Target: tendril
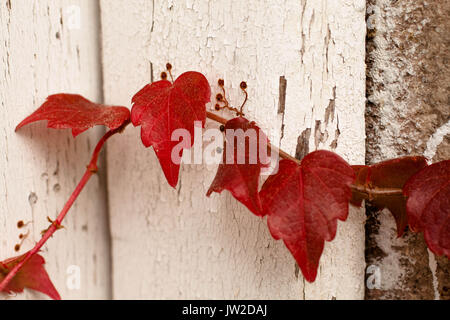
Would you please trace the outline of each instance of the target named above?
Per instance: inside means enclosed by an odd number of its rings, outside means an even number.
[[[226,97],[226,91],[224,85],[224,81],[223,79],[219,79],[218,84],[222,91],[222,93],[217,94],[216,97],[217,102],[214,108],[218,111],[225,109],[235,112],[238,116],[242,116],[246,115],[242,112],[243,110],[243,106],[244,106],[246,102],[248,97],[247,93],[245,89],[242,90],[246,93],[246,98],[243,105],[240,108],[240,109],[230,106],[230,104]],[[225,104],[221,106],[220,103],[221,103]],[[242,82],[241,85],[242,87]]]

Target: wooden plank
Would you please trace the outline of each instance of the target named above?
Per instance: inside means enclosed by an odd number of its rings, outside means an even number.
[[[15,126],[41,104],[49,94],[64,92],[80,93],[95,101],[102,100],[99,52],[99,31],[98,2],[89,0],[63,0],[59,1],[1,1],[0,6],[0,34],[2,50],[0,50],[0,96],[1,108],[0,119],[2,131],[0,139],[0,233],[0,260],[19,254],[13,250],[20,233],[29,231],[30,235],[22,246],[21,254],[30,249],[40,237],[40,231],[48,227],[47,216],[54,218],[67,200],[84,171],[97,140],[102,130],[83,134],[74,141],[69,131],[47,130],[44,123],[29,126],[14,134]],[[73,207],[64,224],[66,228],[55,235],[44,248],[42,253],[47,262],[46,267],[56,287],[64,299],[101,299],[109,297],[110,290],[109,275],[109,234],[107,221],[104,179],[94,177]],[[30,291],[16,297],[20,299],[34,299],[45,297]],[[18,220],[32,223],[22,230],[17,229],[16,225]],[[76,275],[79,270],[80,286],[78,290]]]
[[[197,70],[205,74],[217,93],[217,78],[224,78],[232,103],[238,105],[243,99],[238,83],[247,80],[250,98],[246,113],[269,133],[273,142],[292,154],[302,155],[317,148],[335,150],[353,163],[364,163],[364,109],[365,1],[255,1],[184,1],[102,0],[101,5],[103,36],[104,92],[107,103],[129,103],[133,94],[153,78],[157,80],[166,63],[171,62],[177,75],[188,70]],[[339,224],[337,240],[326,247],[316,283],[306,284],[296,268],[294,261],[283,244],[272,239],[264,221],[253,216],[228,194],[216,195],[209,199],[204,196],[215,174],[216,167],[204,165],[183,165],[178,190],[172,190],[165,180],[153,151],[140,146],[139,129],[129,129],[125,135],[111,143],[108,149],[108,183],[113,249],[113,298],[201,298],[226,299],[241,298],[301,299],[364,298],[364,213],[352,209],[349,222]],[[208,122],[207,127],[217,127],[216,123]],[[286,84],[286,97],[280,97]]]

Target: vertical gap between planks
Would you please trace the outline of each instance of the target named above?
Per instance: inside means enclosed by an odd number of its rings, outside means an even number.
[[[105,144],[100,159],[100,168],[104,168],[99,171],[99,178],[101,182],[100,184],[103,189],[104,198],[103,196],[104,207],[106,212],[104,224],[105,223],[108,231],[107,242],[108,253],[106,262],[108,266],[108,286],[106,299],[111,300],[113,297],[113,276],[112,269],[113,271],[112,258],[112,239],[110,219],[110,213],[107,174],[108,167],[106,153],[109,144]],[[101,10],[102,8],[100,0],[96,0],[96,23],[98,50],[96,59],[99,61],[99,66],[97,72],[99,73],[100,97],[99,103],[105,103],[104,85],[103,50],[102,40],[103,36]],[[106,131],[106,129],[101,132],[102,136]]]

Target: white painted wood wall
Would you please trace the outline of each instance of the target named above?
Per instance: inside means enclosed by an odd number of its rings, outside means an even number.
[[[104,90],[106,102],[129,104],[132,95],[151,79],[151,64],[156,80],[168,60],[174,65],[176,74],[189,70],[202,71],[214,86],[219,78],[224,77],[232,101],[238,105],[242,100],[238,87],[242,80],[248,81],[250,98],[247,115],[272,134],[272,141],[294,155],[298,138],[305,129],[312,128],[310,151],[316,147],[329,149],[338,127],[340,132],[336,150],[352,163],[364,163],[364,81],[365,1],[240,1],[184,1],[102,0],[101,4],[103,35]],[[327,247],[321,262],[319,278],[315,284],[305,284],[301,276],[297,277],[294,261],[283,244],[271,238],[264,221],[255,217],[226,193],[209,199],[204,196],[215,174],[215,168],[202,165],[183,166],[178,190],[172,190],[166,182],[153,151],[144,149],[139,140],[139,130],[135,128],[109,145],[107,158],[114,273],[113,290],[115,298],[274,298],[298,299],[309,298],[363,298],[364,276],[364,245],[363,214],[352,211],[350,221],[340,225],[337,240]],[[284,117],[278,113],[280,75],[287,79],[287,93]],[[325,111],[333,99],[333,87],[336,87],[335,114],[326,125]],[[323,139],[314,131],[316,120],[320,120]],[[284,135],[281,139],[281,127],[284,119]]]
[[[87,133],[72,143],[68,133],[49,131],[38,125],[17,134],[12,133],[16,123],[40,104],[47,95],[59,91],[79,92],[96,101],[102,99],[98,39],[101,33],[103,72],[103,94],[105,102],[130,106],[131,97],[153,77],[156,81],[166,62],[171,62],[177,75],[190,69],[204,73],[217,92],[217,78],[224,78],[232,103],[237,104],[243,100],[237,86],[243,79],[248,82],[250,98],[246,116],[256,121],[270,134],[272,142],[295,155],[299,136],[308,129],[312,129],[308,144],[310,152],[317,148],[334,150],[353,163],[364,163],[365,29],[365,0],[212,1],[174,0],[100,0],[100,13],[94,1],[49,1],[49,13],[46,1],[35,1],[33,6],[13,2],[11,11],[1,4],[1,34],[7,41],[6,52],[1,52],[2,71],[1,78],[2,122],[6,137],[0,137],[2,151],[0,183],[3,199],[0,203],[1,259],[10,256],[19,232],[14,225],[19,219],[30,220],[34,216],[34,241],[45,224],[45,215],[54,216],[81,175],[96,137],[96,133]],[[255,217],[226,193],[206,199],[205,195],[217,168],[204,165],[182,165],[179,188],[175,191],[168,186],[153,151],[142,147],[138,129],[129,128],[126,133],[111,140],[107,152],[107,187],[94,179],[80,198],[66,223],[68,229],[57,234],[48,247],[47,259],[49,271],[63,297],[133,298],[294,299],[362,299],[364,295],[364,213],[351,209],[349,221],[339,224],[337,240],[326,245],[317,280],[314,284],[305,283],[292,258],[283,244],[272,239],[263,220]],[[59,18],[69,4],[79,4],[83,10],[81,29],[72,31],[59,24]],[[65,287],[67,264],[80,265],[83,273],[81,290],[71,291]],[[279,77],[287,79],[285,112],[279,112]],[[109,246],[104,192],[107,188],[111,241]],[[30,207],[28,198],[32,191],[39,200]],[[62,187],[58,193],[54,187],[57,182]],[[53,176],[58,161],[58,176]],[[207,127],[218,126],[209,121]],[[102,31],[98,27],[101,16]],[[111,265],[108,254],[111,247]]]
[[[70,133],[46,129],[44,124],[32,125],[14,134],[15,126],[44,102],[49,94],[61,92],[78,92],[97,102],[102,99],[99,51],[99,36],[100,30],[98,4],[93,0],[0,1],[0,101],[1,105],[0,166],[0,261],[18,254],[13,250],[20,233],[29,230],[31,235],[24,244],[20,253],[26,252],[40,239],[40,231],[48,227],[47,215],[54,219],[80,179],[101,132],[85,133],[74,141]],[[89,298],[105,299],[110,297],[109,237],[104,182],[94,177],[73,208],[64,224],[66,228],[55,235],[44,248],[42,253],[47,262],[47,269],[57,289],[64,299]],[[79,266],[81,286],[78,290],[71,290],[73,282],[66,285],[76,271]],[[45,296],[28,292],[18,298],[29,299],[41,298]],[[18,220],[33,223],[23,230],[18,230],[16,226]],[[79,26],[77,17],[81,18]]]

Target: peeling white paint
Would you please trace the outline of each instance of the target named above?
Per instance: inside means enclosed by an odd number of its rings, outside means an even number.
[[[224,78],[232,105],[240,104],[243,98],[238,85],[243,79],[248,82],[249,100],[246,109],[247,116],[260,124],[283,149],[294,155],[300,134],[307,128],[312,128],[310,146],[330,149],[336,139],[336,151],[353,163],[364,164],[365,148],[364,106],[365,86],[365,5],[363,0],[327,1],[302,0],[268,1],[153,1],[135,0],[102,0],[104,83],[106,102],[129,105],[132,95],[150,81],[150,64],[157,80],[167,61],[171,62],[177,75],[184,71],[195,70],[203,72],[213,86],[213,94],[218,90],[216,79]],[[264,221],[253,216],[227,193],[209,199],[204,196],[215,174],[215,167],[183,165],[178,190],[170,190],[152,150],[147,150],[140,145],[139,130],[131,128],[108,146],[108,175],[114,267],[114,298],[163,298],[261,299],[362,299],[364,295],[364,213],[352,207],[349,221],[339,224],[337,239],[332,244],[327,242],[316,284],[305,284],[301,274],[297,280],[294,260],[281,242],[272,240]],[[287,79],[285,116],[278,114],[280,75]],[[334,116],[325,121],[326,110],[332,100],[335,106]],[[209,121],[207,127],[218,125]]]
[[[405,237],[399,238],[396,237],[396,225],[391,213],[386,209],[378,213],[380,225],[378,233],[375,237],[377,243],[385,255],[384,257],[379,259],[376,264],[380,269],[382,282],[380,289],[383,290],[390,290],[398,288],[401,288],[401,281],[406,272],[400,262],[403,257],[396,248],[406,245],[406,241]],[[407,288],[403,288],[402,289],[407,290]]]
[[[32,124],[15,133],[15,126],[43,103],[48,95],[63,92],[79,93],[94,101],[102,99],[99,47],[98,5],[93,0],[66,0],[56,1],[44,0],[40,1],[0,1],[0,102],[1,106],[0,167],[0,261],[26,252],[41,238],[41,231],[48,227],[47,215],[53,219],[63,207],[85,170],[96,142],[103,130],[94,130],[73,139],[69,130],[49,130],[44,123]],[[69,213],[64,223],[65,229],[58,231],[43,248],[41,253],[46,261],[46,268],[56,288],[64,299],[107,299],[110,293],[109,242],[106,207],[105,186],[100,177],[94,176]],[[68,267],[74,265],[80,268],[81,281],[79,290],[70,290],[66,285]],[[68,22],[70,11],[65,10],[71,6],[79,6],[82,24],[78,28],[71,28]],[[17,295],[16,299],[46,299],[44,295],[27,290],[24,294]],[[14,251],[15,244],[19,242],[19,235],[28,231],[30,235],[18,253]],[[19,230],[16,223],[20,220],[31,223]]]
[[[437,149],[442,142],[445,136],[449,134],[450,134],[450,121],[447,122],[447,123],[437,129],[436,131],[430,138],[427,142],[427,147],[424,153],[424,156],[431,161],[434,157],[437,151]]]
[[[440,295],[438,285],[439,287],[439,284],[437,276],[436,277],[437,271],[437,264],[436,259],[433,253],[428,249],[429,265],[429,267],[431,271],[433,279],[434,299],[436,300],[440,300]]]

